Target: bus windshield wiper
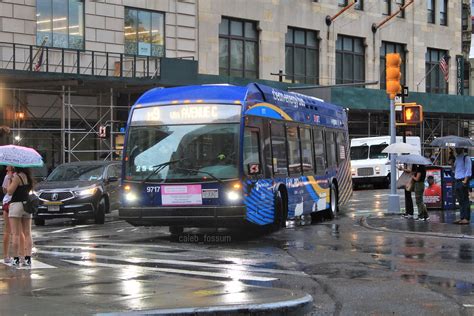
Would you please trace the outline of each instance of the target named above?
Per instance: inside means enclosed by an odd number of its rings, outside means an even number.
[[[166,162],[153,166],[153,168],[155,168],[143,181],[142,179],[142,183],[144,183],[150,178],[154,175],[158,173],[167,166],[185,160],[185,158],[181,159],[171,160],[167,162]]]
[[[205,174],[209,176],[220,183],[223,183],[223,181],[209,172],[203,171],[196,169],[186,168],[178,167],[174,167],[174,169],[180,170],[193,172]]]

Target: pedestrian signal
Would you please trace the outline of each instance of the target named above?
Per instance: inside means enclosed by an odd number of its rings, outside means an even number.
[[[99,126],[99,132],[98,134],[99,138],[107,138],[108,134],[107,136],[107,127],[105,126]]]
[[[401,59],[399,53],[391,53],[386,55],[386,91],[392,101],[396,95],[402,93],[402,87],[400,82],[401,74],[400,68],[401,64]]]
[[[409,124],[418,124],[422,122],[423,120],[423,110],[421,105],[415,104],[406,104],[404,105],[403,106],[403,117],[404,123]]]

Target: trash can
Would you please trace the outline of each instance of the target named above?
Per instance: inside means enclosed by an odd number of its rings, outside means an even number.
[[[455,208],[454,183],[454,179],[452,175],[452,171],[450,166],[427,166],[426,170],[425,189],[423,199],[428,209],[436,209],[451,210]]]

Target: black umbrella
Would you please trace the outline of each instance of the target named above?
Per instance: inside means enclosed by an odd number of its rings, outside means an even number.
[[[434,147],[440,147],[444,148],[448,147],[463,148],[474,147],[474,143],[471,139],[457,136],[445,136],[443,137],[439,137],[433,140],[430,145]]]

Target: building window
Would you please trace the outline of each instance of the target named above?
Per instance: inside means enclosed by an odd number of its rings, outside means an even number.
[[[351,37],[339,35],[336,42],[336,84],[347,83],[365,82],[365,56],[364,52],[365,50],[362,38]]]
[[[435,0],[427,0],[427,19],[428,23],[434,24],[435,22]]]
[[[43,45],[51,47],[79,49],[84,49],[84,0],[37,0],[37,29],[36,42],[38,46]]]
[[[396,3],[399,8],[403,7],[405,4],[405,0],[396,0]],[[403,10],[396,16],[400,18],[405,18],[405,10]]]
[[[363,10],[363,0],[358,0],[356,4],[354,6],[355,9],[358,10]]]
[[[463,7],[462,14],[462,30],[464,31],[468,30],[469,24],[471,21],[470,12],[468,7]]]
[[[386,54],[393,53],[399,53],[402,60],[401,69],[402,75],[401,80],[401,84],[405,86],[406,80],[406,58],[405,45],[403,44],[387,42],[383,41],[380,50],[380,89],[386,89]]]
[[[164,35],[164,20],[165,18],[163,13],[136,9],[126,7],[125,10],[124,33],[125,39],[125,53],[133,55],[154,56],[161,57],[165,56]]]
[[[448,26],[447,25],[447,0],[441,0],[440,7],[440,25]]]
[[[386,15],[390,15],[391,13],[391,0],[384,0],[383,6],[384,6],[383,10],[383,14]]]
[[[348,4],[348,0],[338,0],[338,6],[343,7],[347,6]]]
[[[445,77],[439,65],[441,58],[447,55],[447,51],[443,50],[431,49],[428,48],[425,58],[426,90],[427,94],[428,93],[446,94],[448,90],[448,85],[445,79]]]
[[[286,35],[285,56],[285,65],[286,81],[294,83],[301,83],[318,84],[319,66],[319,42],[317,38],[317,33],[313,31],[292,28],[288,28],[288,31]]]
[[[257,23],[246,21],[227,18],[223,18],[219,28],[219,74],[233,77],[258,78],[258,40]]]

